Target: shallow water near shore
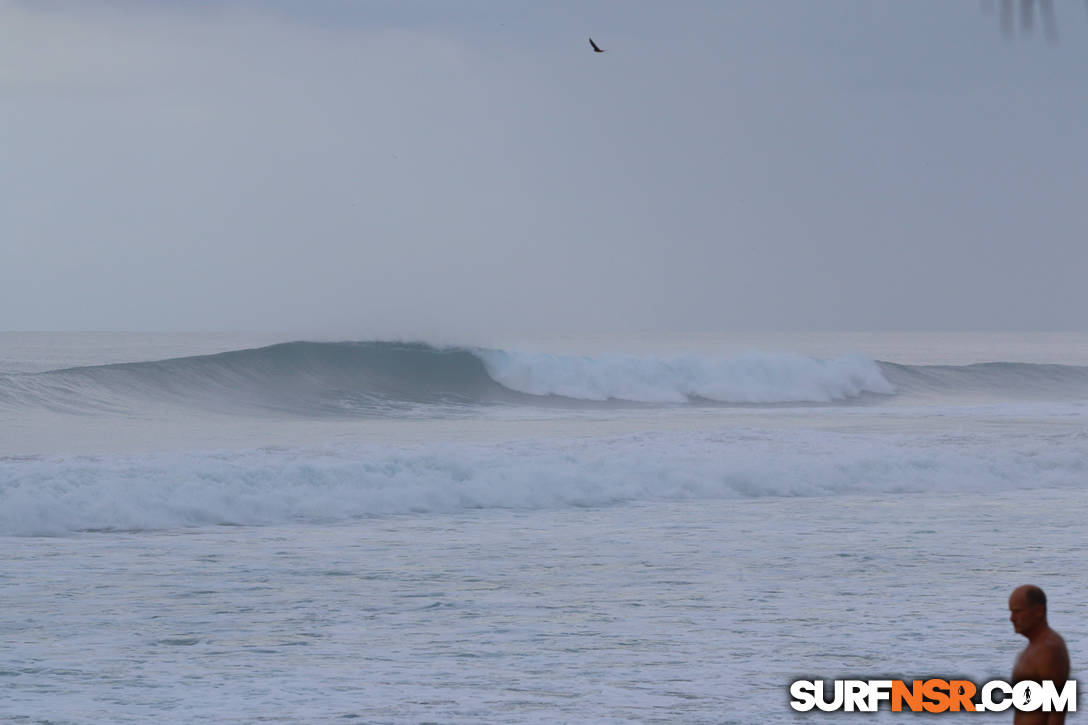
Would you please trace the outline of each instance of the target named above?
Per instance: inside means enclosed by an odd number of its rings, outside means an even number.
[[[747,347],[736,340],[565,340],[490,349],[548,358],[546,373],[525,356],[531,384],[556,384],[559,364],[566,393],[598,385],[594,365],[617,365],[657,391],[695,384],[733,391],[746,376],[787,370],[792,392],[807,370],[804,358],[868,360],[894,390],[790,403],[595,401],[573,397],[526,403],[443,400],[402,405],[386,416],[252,409],[252,397],[217,407],[170,399],[159,388],[118,391],[86,372],[80,387],[48,385],[48,406],[32,396],[1,404],[0,517],[3,663],[0,719],[13,722],[664,722],[822,722],[842,716],[791,712],[787,685],[794,679],[961,676],[977,681],[1006,677],[1023,642],[1007,621],[1006,599],[1013,586],[1031,581],[1048,590],[1051,622],[1068,641],[1077,677],[1086,647],[1082,524],[1088,493],[1088,410],[1079,383],[1083,337],[972,337],[958,353],[945,337],[799,336],[792,352],[782,337],[749,367],[734,365]],[[1,335],[7,376],[37,375],[55,369],[157,359],[149,350],[169,348],[168,360],[238,350],[267,339],[55,337],[29,345]],[[1007,722],[1004,714],[966,715],[973,722]],[[23,394],[41,381],[17,380],[9,390]],[[700,367],[661,364],[695,354]],[[311,367],[288,376],[310,380],[326,367]],[[877,722],[914,718],[884,711]]]

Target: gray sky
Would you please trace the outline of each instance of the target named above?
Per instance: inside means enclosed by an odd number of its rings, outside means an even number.
[[[285,330],[344,335],[450,336],[600,330],[1088,330],[1088,17],[1080,0],[1056,0],[1061,41],[1049,46],[1039,34],[1007,41],[978,0],[721,0],[681,3],[301,0],[131,1],[0,0],[0,330]],[[591,53],[589,34],[608,52]]]

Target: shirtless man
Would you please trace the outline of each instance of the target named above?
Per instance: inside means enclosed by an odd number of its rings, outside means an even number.
[[[1032,585],[1023,585],[1014,590],[1009,599],[1010,619],[1016,632],[1028,638],[1028,644],[1017,658],[1012,675],[1013,684],[1025,680],[1039,681],[1052,679],[1060,689],[1069,678],[1070,662],[1065,642],[1059,634],[1048,626],[1046,596],[1039,587]],[[1016,712],[1013,721],[1015,725],[1063,725],[1065,721],[1065,712]]]

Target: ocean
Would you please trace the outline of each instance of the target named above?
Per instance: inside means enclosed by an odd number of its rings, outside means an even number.
[[[835,723],[848,715],[792,712],[787,688],[794,679],[962,677],[976,682],[1007,678],[1023,641],[1008,623],[1007,596],[1016,585],[1035,582],[1048,592],[1050,621],[1069,643],[1075,678],[1088,651],[1088,565],[1081,540],[1088,492],[1088,333],[883,333],[575,335],[451,343],[314,340],[275,334],[0,333],[0,721],[15,723],[554,723]],[[945,714],[948,721],[1009,722],[1004,714]],[[868,722],[915,721],[917,716],[883,711]]]

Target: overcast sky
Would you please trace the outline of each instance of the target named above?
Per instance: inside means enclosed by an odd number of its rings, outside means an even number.
[[[0,330],[286,330],[352,336],[659,330],[1088,330],[1088,14],[1080,0],[1055,0],[1061,41],[1051,46],[1039,34],[1003,39],[996,15],[977,0],[710,0],[706,2],[254,0],[0,0]],[[608,52],[592,53],[587,35]]]

